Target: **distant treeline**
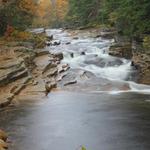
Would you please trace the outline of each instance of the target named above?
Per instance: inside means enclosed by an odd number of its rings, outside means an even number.
[[[28,27],[32,24],[32,19],[35,11],[35,3],[31,1],[23,0],[13,0],[9,1],[7,0],[3,0],[0,4],[0,35],[3,35],[6,31],[11,29],[11,27],[14,27],[19,30],[23,30]]]
[[[70,25],[75,26],[89,26],[103,24],[109,25],[111,27],[115,27],[120,34],[127,35],[131,37],[138,36],[142,34],[149,34],[150,32],[150,0],[69,0],[69,9],[67,19]]]
[[[51,0],[0,0],[0,35],[4,35],[4,34],[12,31],[9,31],[13,29],[17,30],[21,30],[22,31],[30,27],[37,27],[54,26],[52,25],[58,26],[59,23],[60,25],[64,21],[64,17],[66,14],[68,7],[68,0],[58,0],[53,4]]]

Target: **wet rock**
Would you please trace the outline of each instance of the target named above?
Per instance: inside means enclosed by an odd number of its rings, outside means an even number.
[[[35,54],[36,52],[36,56],[39,56],[46,55],[50,54],[48,50],[41,49],[37,49],[39,50],[36,50]]]
[[[2,108],[8,106],[11,102],[14,96],[13,93],[10,97],[8,96],[9,97],[4,97],[3,100],[0,101],[0,108]],[[9,95],[8,93],[7,95]]]
[[[73,39],[78,40],[80,38],[78,37],[73,37]]]
[[[88,58],[85,62],[84,60],[84,63],[89,64],[94,64],[95,65],[103,68],[104,67],[114,66],[118,66],[122,64],[123,62],[118,58],[114,58],[110,59],[112,58],[107,59],[96,57],[90,57],[92,58]]]
[[[86,55],[86,53],[85,52],[81,52],[81,55]]]
[[[133,54],[132,62],[132,66],[136,68],[137,69],[139,73],[138,78],[138,82],[143,84],[147,84],[150,85],[150,55],[145,53],[135,52]]]
[[[67,42],[66,45],[72,44],[71,43],[71,42]]]
[[[79,73],[81,79],[85,79],[83,80],[87,79],[95,77],[96,76],[92,73],[88,71],[84,71],[82,69]]]
[[[51,41],[47,41],[44,43],[48,46],[57,46],[61,44],[61,41],[57,40],[53,40]]]
[[[58,72],[58,69],[57,68],[53,68],[51,69],[50,69],[47,75],[48,78],[49,76],[49,78],[53,76],[56,76]]]
[[[106,32],[108,31],[104,31],[99,34],[101,35],[97,35],[103,38],[111,39],[115,37],[113,36],[117,33],[113,31],[110,31]]]
[[[53,68],[57,67],[57,65],[51,62],[48,62],[50,63],[46,65],[42,72],[42,74],[43,74]]]
[[[46,36],[47,41],[52,41],[53,39],[53,35],[49,35],[51,36]]]
[[[35,86],[38,85],[39,82],[34,80],[32,84],[33,85]]]
[[[64,84],[64,86],[73,85],[71,84],[76,84],[77,82],[77,80],[71,80],[73,81],[68,81],[68,82]]]
[[[14,95],[18,95],[26,86],[26,85],[28,82],[29,81],[32,79],[29,75],[27,78],[26,76],[25,80],[24,78],[21,84],[19,85],[18,86],[13,92]]]
[[[59,52],[55,53],[57,52],[53,53],[54,58],[59,58],[57,59],[61,60],[65,57],[63,57],[63,53],[61,52]]]
[[[70,68],[69,64],[63,64],[62,67],[64,70],[65,71],[69,69]]]
[[[68,70],[70,68],[68,64],[62,64],[64,65],[59,65],[58,69],[58,73],[61,73]]]
[[[71,58],[74,58],[74,53],[70,53]]]
[[[101,37],[101,35],[99,34],[94,37],[97,38]]]
[[[46,46],[52,46],[52,43],[48,41],[45,42]]]
[[[116,57],[120,57],[128,59],[131,59],[133,55],[132,54],[132,47],[130,43],[126,43],[128,44],[120,45],[116,44],[110,47],[109,51],[109,55],[116,56]]]
[[[68,73],[62,73],[64,74],[59,74],[57,78],[57,80],[58,82],[62,80],[67,74]]]
[[[0,75],[0,86],[4,86],[5,85],[21,78],[24,77],[28,76],[28,71],[25,67],[24,64],[20,66],[20,65],[19,61],[17,65],[7,69],[8,68],[1,70]]]
[[[54,41],[53,44],[55,46],[60,45],[62,43],[59,41]]]
[[[45,83],[45,93],[47,97],[48,93],[50,93],[52,89],[57,87],[57,83],[55,82],[51,82],[53,83]]]

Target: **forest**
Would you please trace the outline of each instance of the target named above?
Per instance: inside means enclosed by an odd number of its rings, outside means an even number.
[[[150,0],[0,0],[0,150],[71,150],[150,150]]]
[[[107,26],[115,28],[120,35],[124,35],[131,39],[134,38],[140,39],[141,41],[144,37],[146,42],[150,42],[150,36],[149,38],[150,30],[150,1],[148,0],[96,0],[80,0],[78,1],[74,0],[70,0],[69,3],[69,10],[68,14],[67,19],[70,23],[71,24],[77,26],[95,26],[100,25]]]
[[[28,0],[14,0],[10,1],[4,0],[0,4],[0,8],[1,30],[1,34],[6,28],[6,23],[17,28],[23,29],[28,26],[34,24],[35,17],[39,22],[41,17],[42,19],[46,18],[49,21],[47,25],[51,25],[52,21],[56,21],[55,19],[61,21],[65,20],[67,23],[71,23],[75,26],[84,26],[105,25],[110,26],[116,28],[120,34],[125,34],[130,36],[130,37],[134,36],[138,36],[140,34],[150,34],[150,0],[117,0],[119,1],[111,0],[92,0],[94,1],[86,0],[78,0],[80,1],[72,0],[63,0],[65,1],[60,0],[55,4],[49,0],[42,1],[34,0],[26,1]],[[41,24],[42,22],[43,20],[41,20]],[[53,4],[55,7],[54,9]]]
[[[13,1],[2,0],[0,3],[0,34],[3,35],[6,31],[8,27],[12,27],[18,30],[23,30],[30,26],[31,27],[40,27],[44,26],[59,27],[67,27],[71,28],[84,27],[90,27],[103,26],[113,28],[115,28],[120,35],[124,35],[132,39],[134,38],[140,41],[144,39],[145,45],[149,48],[147,45],[149,45],[150,39],[149,35],[150,31],[150,0],[117,0],[119,1],[111,0],[69,0],[59,0],[55,1],[47,0],[11,0]]]

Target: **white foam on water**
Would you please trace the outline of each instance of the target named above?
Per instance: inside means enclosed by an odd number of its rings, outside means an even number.
[[[61,47],[62,51],[64,55],[64,60],[63,58],[62,63],[66,63],[70,65],[71,68],[76,69],[81,69],[83,70],[92,72],[94,74],[99,78],[105,78],[111,81],[123,82],[124,83],[128,84],[130,88],[130,90],[121,90],[107,91],[107,93],[112,94],[118,94],[124,92],[135,92],[147,94],[150,94],[150,86],[146,85],[138,84],[134,82],[130,81],[126,81],[126,79],[130,76],[133,71],[131,66],[131,62],[132,61],[121,58],[113,57],[108,54],[108,50],[113,41],[113,40],[96,39],[90,38],[80,37],[77,39],[72,39],[67,32],[61,31],[63,30],[54,29],[52,30],[47,30],[48,35],[54,34],[57,38],[63,42],[66,42],[66,40],[70,40],[71,42],[71,46],[67,46]],[[97,58],[105,60],[107,62],[112,61],[117,62],[117,60],[121,61],[122,63],[121,64],[111,65],[106,65],[102,67],[99,66],[95,64],[85,63],[85,61],[89,58],[91,58],[95,55]],[[83,51],[87,54],[85,55],[81,55],[82,50]],[[71,57],[71,53],[73,53],[73,58]],[[104,91],[95,91],[98,92],[106,92]]]

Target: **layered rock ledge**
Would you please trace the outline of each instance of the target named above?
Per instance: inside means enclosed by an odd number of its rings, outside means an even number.
[[[115,43],[114,42],[112,46],[110,46],[109,53],[110,55],[124,58],[129,59],[131,59],[131,66],[132,66],[136,69],[138,73],[137,82],[141,84],[145,84],[150,85],[150,52],[149,54],[148,50],[144,50],[141,45],[139,47],[139,43],[126,41],[125,39],[121,40],[121,41],[117,39]]]
[[[29,99],[29,97],[32,97],[36,95],[37,97],[45,95],[46,90],[47,88],[45,87],[49,87],[49,93],[55,86],[56,88],[56,80],[58,73],[58,65],[63,57],[63,55],[59,53],[55,53],[53,54],[48,51],[44,49],[33,49],[32,47],[18,46],[17,47],[15,43],[15,46],[6,46],[0,47],[0,60],[1,64],[0,69],[0,107],[4,107],[10,105],[8,104],[13,104],[18,103],[19,100],[25,99]]]

